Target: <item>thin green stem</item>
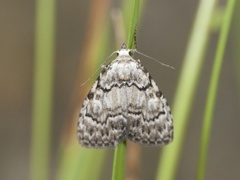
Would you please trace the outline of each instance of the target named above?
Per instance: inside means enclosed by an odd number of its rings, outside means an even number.
[[[113,167],[112,174],[112,180],[124,180],[125,176],[125,170],[126,158],[125,160],[126,154],[126,141],[124,141],[120,143],[115,150],[114,155]],[[134,45],[134,35],[138,20],[140,0],[135,0],[134,2],[133,9],[131,17],[129,29],[128,34],[128,38],[127,47],[131,49]]]
[[[126,148],[126,141],[121,142],[117,147],[116,147],[114,155],[114,160],[113,167],[112,180],[124,180],[125,178],[125,164]]]
[[[197,177],[198,180],[203,180],[205,175],[206,164],[207,158],[207,152],[209,144],[211,130],[213,120],[214,108],[216,100],[217,91],[222,65],[226,44],[229,31],[232,17],[236,0],[228,0],[227,3],[226,10],[223,19],[222,25],[220,31],[219,43],[218,44],[214,61],[213,69],[211,77],[210,82],[207,98],[206,106],[204,115],[202,131],[200,149]]]
[[[135,32],[137,25],[138,20],[139,12],[140,1],[139,0],[135,0],[134,3],[133,8],[133,12],[130,23],[128,34],[128,39],[127,46],[129,49],[133,49],[134,47],[135,39],[134,41]]]
[[[44,180],[48,179],[49,167],[50,141],[51,120],[52,116],[53,85],[54,69],[54,51],[55,47],[54,43],[55,31],[55,0],[38,0],[36,7],[36,13],[35,52],[34,76],[33,99],[32,127],[32,134],[31,157],[31,180]]]

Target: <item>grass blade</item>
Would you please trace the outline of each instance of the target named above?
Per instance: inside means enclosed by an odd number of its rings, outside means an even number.
[[[126,141],[124,141],[120,143],[116,148],[114,154],[113,170],[112,175],[112,180],[124,180],[125,178],[125,165],[126,149]]]
[[[134,41],[135,31],[137,27],[137,25],[139,13],[140,0],[135,0],[133,6],[132,16],[130,22],[129,28],[128,35],[127,47],[130,49],[134,48],[134,43],[135,43]]]
[[[207,152],[209,144],[211,128],[212,126],[213,116],[216,99],[218,85],[223,59],[224,54],[228,35],[231,21],[236,0],[228,0],[227,3],[226,9],[224,13],[222,25],[220,29],[219,43],[218,44],[214,61],[213,69],[211,77],[210,82],[207,98],[206,106],[204,115],[202,131],[200,149],[198,168],[197,177],[198,180],[203,180],[205,175],[206,164],[207,158]]]
[[[188,45],[179,81],[173,106],[173,114],[175,130],[174,141],[168,146],[163,148],[163,152],[162,152],[158,170],[157,175],[157,180],[173,180],[176,174],[177,166],[179,162],[185,134],[188,121],[189,112],[190,112],[200,73],[203,62],[203,58],[209,37],[209,31],[211,24],[211,20],[214,7],[216,0],[201,0],[199,6]]]
[[[55,0],[38,0],[36,7],[36,17],[35,48],[35,56],[34,73],[33,102],[32,127],[31,164],[31,180],[44,180],[48,179],[49,170],[50,146],[51,144],[50,139],[51,124],[52,112],[53,88],[54,66],[54,62],[55,38]]]

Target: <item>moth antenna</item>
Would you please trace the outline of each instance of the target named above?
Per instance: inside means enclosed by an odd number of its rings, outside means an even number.
[[[103,63],[98,66],[98,67],[94,72],[85,82],[80,85],[80,87],[81,87],[90,81],[93,77],[99,70],[100,68],[104,67],[104,65],[108,60],[111,56],[114,56],[112,55],[118,52],[116,51],[115,51],[111,53]]]
[[[135,52],[150,59],[155,61],[160,64],[164,66],[175,70],[175,68],[158,60],[147,55],[138,51],[136,50],[138,49],[133,49],[133,52]]]
[[[158,63],[159,63],[164,66],[175,70],[175,68],[158,60],[147,55],[138,51],[137,48],[137,28],[135,28],[134,37],[134,43],[135,49],[130,50],[134,53],[135,53],[135,52],[139,54],[155,61]]]
[[[133,48],[137,49],[137,28],[135,28],[134,37],[134,45],[135,47]]]

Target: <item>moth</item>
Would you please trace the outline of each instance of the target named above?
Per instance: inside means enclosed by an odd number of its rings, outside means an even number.
[[[170,143],[173,139],[173,120],[170,109],[166,99],[161,92],[149,73],[139,60],[132,59],[132,50],[126,48],[126,44],[123,44],[120,50],[116,51],[117,55],[117,58],[107,65],[103,67],[101,72],[84,101],[80,111],[77,129],[77,134],[80,145],[90,148],[100,148],[115,147],[122,141],[127,139],[140,144],[152,146],[161,146]]]

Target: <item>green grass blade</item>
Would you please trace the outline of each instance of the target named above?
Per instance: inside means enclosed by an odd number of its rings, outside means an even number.
[[[68,143],[63,143],[62,147],[60,147],[60,151],[62,151],[56,177],[57,180],[64,180],[66,179],[71,180],[86,179],[97,180],[101,174],[101,170],[103,169],[104,165],[105,156],[108,150],[95,150],[82,147],[78,144],[76,134],[76,123],[74,123],[73,129],[70,139]],[[106,57],[105,51],[101,51],[101,49],[107,49],[108,35],[109,26],[105,24],[105,27],[100,34],[104,35],[98,39],[92,39],[97,44],[97,48],[93,45],[88,50],[95,54],[99,56],[101,60],[105,58],[102,57]],[[97,61],[93,61],[92,64],[93,66],[97,66]],[[95,60],[95,58],[92,59]]]
[[[116,148],[114,154],[113,170],[112,175],[112,180],[124,180],[125,178],[125,165],[126,149],[126,141],[124,141],[120,143]]]
[[[209,31],[211,24],[211,20],[214,7],[216,0],[201,0],[199,6],[188,45],[179,81],[173,106],[173,114],[175,131],[174,140],[171,144],[164,148],[162,153],[157,174],[157,180],[173,180],[176,174],[177,167],[179,162],[185,134],[188,121],[189,112],[190,112],[200,73],[203,62],[203,58],[209,37]]]
[[[62,157],[61,158],[61,162],[62,162],[57,175],[57,180],[74,180],[85,179],[98,180],[101,173],[106,152],[106,150],[101,150],[87,149],[79,146],[79,144],[74,144],[64,149],[64,153]]]
[[[228,0],[225,12],[223,19],[222,25],[220,29],[220,35],[215,57],[214,61],[213,70],[211,76],[207,99],[203,122],[202,132],[201,139],[200,151],[198,167],[197,178],[199,180],[203,180],[205,175],[206,164],[207,158],[207,152],[209,144],[211,130],[213,118],[214,108],[216,100],[217,91],[220,75],[225,49],[231,21],[234,9],[234,7],[236,0]]]
[[[38,0],[36,7],[36,20],[35,43],[35,56],[34,73],[33,102],[32,125],[31,159],[31,180],[44,180],[48,179],[49,170],[50,148],[51,143],[50,138],[52,112],[53,88],[54,66],[54,62],[55,38],[55,0]]]
[[[134,3],[133,8],[133,12],[131,18],[129,27],[128,36],[127,47],[130,49],[134,48],[134,38],[135,32],[137,25],[139,14],[139,12],[140,0],[135,0]]]
[[[124,180],[125,178],[125,169],[126,159],[125,161],[126,153],[126,141],[124,141],[119,144],[115,150],[114,155],[113,165],[112,176],[112,180]],[[140,0],[135,0],[133,5],[133,9],[131,17],[130,24],[128,32],[128,36],[127,47],[131,49],[132,48],[134,47],[134,35],[138,20],[139,8]]]

